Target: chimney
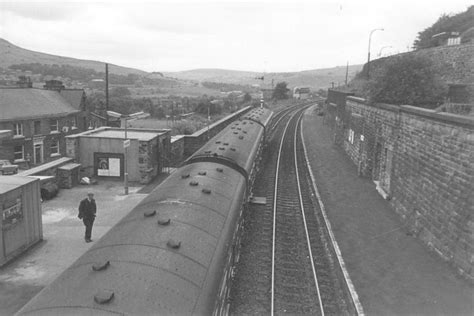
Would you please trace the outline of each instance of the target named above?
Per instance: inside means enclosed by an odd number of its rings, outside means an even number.
[[[32,88],[32,83],[30,77],[24,76],[19,76],[19,80],[15,83],[21,88]]]
[[[61,81],[57,80],[48,80],[50,81],[46,81],[46,83],[43,87],[44,89],[49,90],[55,90],[59,92],[63,89],[65,89],[65,87]]]

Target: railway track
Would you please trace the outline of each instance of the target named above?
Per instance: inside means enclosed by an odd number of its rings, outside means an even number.
[[[332,258],[331,244],[324,226],[323,218],[319,215],[319,207],[313,191],[313,187],[303,152],[303,146],[298,127],[304,108],[292,109],[276,117],[268,150],[264,158],[263,168],[254,185],[254,195],[266,197],[266,205],[251,205],[246,223],[247,236],[244,236],[241,266],[237,268],[237,273],[249,274],[248,279],[240,283],[238,291],[249,291],[245,294],[233,293],[237,304],[239,295],[243,295],[241,306],[232,306],[230,312],[236,314],[261,313],[274,315],[285,314],[341,315],[354,313],[349,305],[344,285],[338,273],[337,261]]]

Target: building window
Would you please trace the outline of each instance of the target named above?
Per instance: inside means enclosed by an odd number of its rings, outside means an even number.
[[[59,141],[53,141],[51,144],[50,153],[51,151],[51,156],[59,155]]]
[[[351,129],[349,129],[349,133],[348,140],[351,144],[354,144],[354,131]]]
[[[77,117],[73,117],[71,121],[71,128],[73,129],[77,129]]]
[[[41,134],[41,121],[34,121],[34,135],[38,135]]]
[[[14,123],[13,126],[14,126],[13,130],[14,136],[23,136],[23,124],[19,123]]]
[[[58,126],[58,120],[56,119],[51,119],[50,122],[50,131],[53,132],[57,132],[59,131]]]
[[[14,146],[14,159],[15,161],[19,160],[23,160],[24,158],[24,146],[20,145],[16,146]]]

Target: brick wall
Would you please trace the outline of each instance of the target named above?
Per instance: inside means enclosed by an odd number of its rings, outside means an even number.
[[[178,167],[180,164],[183,158],[184,154],[184,136],[180,137],[178,137],[172,140],[171,145],[171,149],[169,167]]]
[[[348,97],[345,106],[346,114],[342,121],[344,138],[341,145],[357,167],[360,174],[374,180],[379,191],[387,198],[394,209],[407,223],[412,233],[418,237],[428,246],[459,269],[463,273],[474,281],[474,118],[461,116],[408,106],[397,106],[385,104],[370,105],[360,98]],[[336,123],[329,121],[328,125]]]

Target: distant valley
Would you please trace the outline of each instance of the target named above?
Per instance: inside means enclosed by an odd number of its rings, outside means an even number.
[[[174,72],[164,72],[162,78],[161,73],[150,73],[142,70],[114,65],[109,65],[109,73],[124,76],[131,75],[162,80],[155,80],[157,86],[163,84],[168,88],[172,86],[173,90],[182,89],[181,93],[174,91],[174,93],[187,94],[185,90],[189,88],[195,96],[199,91],[198,87],[202,87],[203,94],[211,92],[206,83],[220,83],[227,84],[231,87],[246,86],[257,86],[270,87],[281,81],[287,82],[289,87],[306,86],[314,90],[324,89],[333,85],[344,84],[346,76],[346,65],[332,68],[280,73],[262,73],[247,71],[240,71],[220,69],[198,69]],[[0,66],[4,73],[13,65],[38,63],[44,65],[60,65],[78,67],[94,71],[103,74],[105,61],[85,60],[60,56],[24,49],[0,38]],[[348,80],[352,79],[357,72],[361,70],[362,65],[350,65],[348,69]],[[85,82],[91,78],[84,78]],[[264,80],[258,79],[263,77]]]
[[[333,68],[309,70],[297,72],[269,73],[264,73],[241,71],[217,69],[199,69],[177,72],[164,72],[165,76],[183,80],[189,80],[203,82],[219,82],[233,84],[247,85],[262,84],[266,87],[271,87],[273,81],[274,86],[276,83],[284,81],[288,83],[289,87],[302,86],[306,86],[315,90],[330,87],[334,82],[334,85],[344,84],[346,76],[346,66],[333,67]],[[362,65],[350,65],[348,68],[348,82],[362,69]],[[264,80],[261,79],[263,75]]]

